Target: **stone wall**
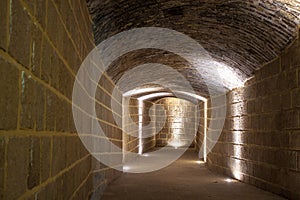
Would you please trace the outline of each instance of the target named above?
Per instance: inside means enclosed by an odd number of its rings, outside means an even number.
[[[202,101],[198,103],[198,108],[199,108],[198,112],[200,112],[197,114],[199,121],[198,127],[195,140],[195,146],[196,150],[199,154],[199,158],[203,158],[203,151],[204,131],[204,122],[205,118],[204,111],[204,101],[203,103]]]
[[[0,5],[1,26],[0,39],[0,75],[1,79],[0,100],[0,199],[86,199],[102,191],[106,183],[116,175],[115,171],[103,166],[92,158],[79,139],[73,122],[72,111],[72,89],[76,74],[83,60],[94,46],[94,42],[91,27],[92,23],[86,8],[86,2],[82,0],[67,1],[53,0],[42,1],[8,0],[1,0]],[[107,127],[109,131],[115,131],[111,138],[120,138],[120,130],[112,130],[113,124],[109,122]],[[107,88],[114,86],[106,83],[98,86],[110,96],[111,91]],[[106,82],[110,79],[106,78]],[[105,119],[101,121],[109,121]]]
[[[124,132],[123,136],[124,140],[123,143],[125,146],[125,150],[129,152],[138,153],[142,153],[146,152],[151,149],[155,146],[155,122],[153,126],[150,125],[151,119],[155,121],[154,110],[149,109],[154,105],[152,102],[145,100],[139,103],[138,99],[132,98],[129,101],[129,107],[127,108],[124,106],[123,108],[129,111],[128,115],[123,115],[123,120]],[[150,137],[139,139],[139,134],[146,134]],[[132,159],[125,154],[125,161]],[[141,147],[140,149],[140,145],[142,145]]]
[[[189,137],[193,140],[190,147],[194,147],[194,137],[196,134],[196,125],[195,121],[196,113],[195,105],[189,101],[176,98],[168,97],[162,99],[157,102],[156,101],[157,105],[161,105],[165,109],[165,113],[157,113],[158,118],[162,114],[166,116],[166,121],[163,125],[163,127],[156,136],[156,147],[160,147],[168,145],[172,145],[172,141],[175,145],[181,146],[185,146],[190,142]]]
[[[208,156],[208,167],[214,171],[218,171],[224,173],[244,182],[248,183],[291,199],[300,199],[299,189],[300,181],[300,66],[300,42],[298,38],[293,45],[283,52],[279,58],[266,65],[256,72],[254,77],[245,84],[245,87],[236,89],[231,91],[227,94],[227,111],[225,124],[221,135],[216,145]],[[215,140],[215,138],[208,136],[208,140]]]

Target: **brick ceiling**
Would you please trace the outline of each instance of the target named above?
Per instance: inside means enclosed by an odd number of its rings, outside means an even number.
[[[274,59],[297,37],[300,14],[300,0],[294,0],[186,0],[87,0],[90,13],[94,22],[94,32],[96,44],[100,43],[104,40],[116,34],[126,30],[142,27],[160,27],[172,29],[185,34],[197,41],[210,55],[216,62],[220,63],[234,71],[243,81],[252,76],[254,72],[266,63]],[[137,65],[149,62],[156,62],[165,64],[173,67],[183,74],[189,80],[196,91],[204,96],[208,94],[207,89],[201,79],[201,75],[185,60],[169,52],[165,52],[161,50],[146,49],[136,52],[131,52],[121,57],[112,64],[107,73],[117,82],[123,73]]]

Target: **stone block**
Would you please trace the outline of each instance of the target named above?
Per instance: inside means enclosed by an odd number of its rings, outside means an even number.
[[[300,68],[298,66],[298,87],[300,87]]]
[[[291,96],[292,94],[292,107],[295,108],[300,108],[300,88],[298,89],[293,90]]]
[[[286,91],[288,92],[285,92],[281,94],[282,106],[283,109],[290,109],[292,105],[292,96],[290,91]]]
[[[78,184],[79,183],[76,183],[74,179],[75,179],[76,173],[82,173],[78,171],[75,171],[76,167],[74,167],[62,175],[62,183],[63,193],[60,195],[64,198],[62,199],[70,199],[71,196],[76,188],[77,188]]]
[[[42,137],[40,143],[40,152],[41,156],[40,165],[40,172],[41,182],[43,182],[49,178],[50,177],[51,167],[51,137]]]
[[[30,45],[31,37],[31,29],[32,31],[34,25],[33,24],[28,14],[19,1],[12,1],[12,16],[11,14],[12,20],[12,25],[10,38],[10,42],[8,51],[16,60],[29,69],[30,53],[31,43]]]
[[[292,131],[290,134],[290,148],[294,150],[300,150],[300,131]]]
[[[31,31],[31,46],[30,69],[35,76],[39,78],[40,78],[41,69],[41,65],[42,51],[43,51],[42,46],[42,33],[39,29],[38,27],[34,26],[32,30]]]
[[[267,80],[263,79],[265,80],[261,80],[263,81],[257,83],[256,86],[257,95],[255,96],[259,97],[263,97],[268,93],[267,84]]]
[[[252,114],[255,113],[255,104],[256,106],[255,100],[250,100],[248,101],[247,102],[247,112],[248,114]]]
[[[7,46],[7,36],[8,38],[7,32],[9,21],[7,17],[8,11],[7,7],[8,3],[8,0],[2,0],[0,3],[0,25],[1,29],[0,34],[0,48],[6,50]]]
[[[68,130],[68,119],[69,113],[67,113],[67,107],[69,103],[67,102],[63,99],[57,98],[56,105],[55,117],[56,131],[62,132],[66,132],[64,131]]]
[[[46,93],[46,130],[51,130],[49,131],[55,130],[55,119],[57,106],[57,102],[58,100],[56,95],[49,90],[47,90]]]
[[[298,46],[293,46],[290,50],[290,64],[291,68],[295,68],[300,66],[300,56],[299,58],[300,52],[300,47]]]
[[[31,137],[29,147],[29,162],[27,183],[28,189],[31,189],[36,186],[40,184],[40,143],[40,139],[36,137]]]
[[[1,90],[0,97],[0,129],[9,130],[13,130],[17,128],[18,109],[19,93],[19,72],[15,66],[13,66],[5,61],[1,58],[0,59],[0,80],[3,80],[0,85],[0,92]]]
[[[53,63],[53,61],[57,56],[50,44],[47,42],[45,38],[44,39],[42,46],[42,54],[41,71],[41,79],[47,83],[50,83],[51,79],[51,71]]]
[[[298,151],[297,156],[297,171],[300,172],[300,154]]]
[[[268,64],[261,69],[262,73],[262,77],[265,78],[278,74],[280,71],[280,59],[276,59],[276,60]]]
[[[299,111],[295,110],[289,110],[291,111],[286,111],[282,113],[282,120],[283,128],[285,129],[289,129],[298,128],[299,126]]]
[[[289,181],[289,189],[293,192],[295,192],[299,194],[300,177],[300,173],[292,171],[289,171],[289,177],[288,175]]]
[[[66,138],[62,136],[54,136],[53,139],[53,143],[52,160],[52,164],[51,175],[54,176],[66,167]]]
[[[293,89],[297,87],[297,71],[294,69],[290,70],[289,70],[282,73],[278,76],[278,80],[277,85],[278,89],[282,91],[283,90]]]
[[[64,31],[64,28],[60,19],[59,15],[56,10],[53,2],[51,1],[52,2],[48,2],[47,7],[47,20],[46,18],[47,24],[46,31],[54,45],[60,50],[62,48],[58,48],[58,47],[63,44],[59,44],[64,42],[60,39],[62,39]]]
[[[32,14],[34,14],[34,7],[35,9],[34,1],[28,0],[24,0],[24,1],[28,8],[28,12]]]
[[[37,198],[40,199],[51,199],[49,200],[63,199],[62,196],[64,190],[63,185],[63,181],[62,176],[61,176],[48,184],[40,190],[37,194]]]
[[[44,115],[45,111],[44,108],[45,102],[45,98],[44,87],[36,82],[36,81],[32,79],[30,75],[28,77],[23,71],[21,74],[21,81],[22,85],[21,92],[21,115],[20,124],[21,128],[28,129],[34,129],[34,128],[39,131],[44,129]]]
[[[271,77],[266,80],[266,91],[267,93],[265,94],[269,95],[274,94],[280,92],[280,90],[278,88],[278,83],[279,75],[277,75],[272,77]]]
[[[0,139],[0,199],[4,199],[4,179],[5,175],[4,172],[5,174],[4,168],[5,170],[5,159],[6,161],[5,152],[6,144],[5,137],[1,136]]]
[[[24,193],[26,192],[27,188],[27,182],[29,162],[30,137],[11,137],[8,142],[7,151],[7,165],[6,188],[5,195],[4,199],[16,199]]]
[[[79,138],[75,136],[76,137],[67,137],[66,140],[66,151],[67,153],[66,160],[67,158],[66,162],[67,166],[68,166],[75,162],[75,161],[80,159],[81,157],[80,149],[82,148],[81,145],[82,145],[80,140]]]
[[[46,11],[45,13],[46,7],[46,1],[44,0],[36,0],[35,3],[35,11],[36,9],[35,15],[36,19],[43,29],[45,29],[46,19]]]

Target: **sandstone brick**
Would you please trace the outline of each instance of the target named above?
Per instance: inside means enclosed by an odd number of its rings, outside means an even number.
[[[64,190],[63,185],[63,181],[62,177],[60,177],[58,178],[52,182],[48,184],[40,190],[37,194],[38,199],[48,199],[50,198],[52,200],[58,199],[62,199],[62,195]]]
[[[1,29],[0,36],[0,48],[6,50],[7,40],[7,33],[8,25],[9,21],[7,19],[8,9],[7,11],[8,0],[4,0],[0,2],[0,20],[1,18],[0,25]]]
[[[285,72],[280,74],[278,78],[278,86],[279,90],[285,90],[292,89],[297,87],[297,74],[296,70],[292,69],[292,70],[285,71]]]
[[[66,161],[67,166],[68,166],[75,162],[75,161],[80,159],[82,155],[81,154],[80,150],[83,148],[80,139],[77,137],[68,137],[66,140],[66,151],[68,152],[67,155]]]
[[[47,90],[46,93],[46,130],[55,130],[55,119],[57,106],[57,102],[58,100],[56,95],[51,92],[52,91]]]
[[[250,100],[252,101],[248,101],[247,104],[247,112],[248,114],[252,114],[255,113],[255,103],[256,105],[255,100]]]
[[[298,128],[299,126],[299,111],[295,111],[294,110],[290,111],[287,111],[283,113],[282,118],[283,128],[287,129]]]
[[[262,77],[265,78],[279,73],[280,71],[280,59],[276,59],[276,60],[265,66],[261,69],[262,71]]]
[[[290,171],[289,172],[289,188],[290,190],[299,194],[300,176],[300,174],[296,172]]]
[[[282,106],[283,109],[287,109],[291,108],[292,104],[292,98],[291,93],[292,92],[288,91],[286,92],[285,92],[281,94]]]
[[[300,150],[300,131],[292,131],[290,134],[290,148],[294,149],[295,150]]]
[[[46,19],[46,11],[45,13],[46,7],[46,1],[42,0],[36,0],[35,3],[35,12],[36,10],[35,15],[36,19],[39,23],[41,26],[41,27],[45,29]]]
[[[30,68],[32,72],[35,76],[40,78],[41,69],[41,65],[42,51],[43,51],[42,46],[42,32],[37,28],[39,27],[34,26],[31,31],[31,51],[30,56],[31,54],[30,61]]]
[[[298,153],[297,158],[297,171],[300,172],[300,153],[298,151],[297,155]]]
[[[35,2],[28,0],[24,0],[24,1],[28,8],[29,13],[34,14],[34,6],[35,8],[34,4]]]
[[[32,23],[30,18],[26,11],[23,7],[19,1],[12,1],[12,29],[11,27],[12,32],[10,38],[10,42],[8,51],[13,57],[26,67],[29,68],[30,54],[30,49],[31,31],[33,27],[33,23]]]
[[[12,130],[16,129],[17,125],[18,110],[19,90],[18,86],[19,84],[19,72],[15,66],[13,66],[5,61],[1,58],[0,59],[0,80],[4,80],[0,85],[0,92],[1,90],[0,97],[0,129],[11,130]]]
[[[266,95],[270,95],[275,94],[281,91],[278,88],[278,83],[279,75],[277,75],[272,77],[271,77],[267,79],[266,84]]]
[[[40,172],[41,182],[43,182],[49,178],[50,177],[51,167],[51,138],[49,137],[42,137],[40,143],[40,152],[41,156],[40,165]]]
[[[1,136],[0,139],[0,198],[3,199],[4,199],[4,176],[5,178],[4,173],[5,173],[4,170],[5,166],[4,166],[6,158],[5,156],[5,152],[6,144],[5,137]]]
[[[29,146],[29,165],[28,170],[29,170],[28,174],[27,183],[28,189],[31,189],[36,186],[40,184],[40,143],[40,139],[35,137],[31,137]]]
[[[66,132],[64,131],[68,130],[68,115],[69,113],[65,112],[68,110],[66,109],[68,104],[65,100],[58,98],[57,97],[56,106],[57,106],[55,112],[55,117],[56,131],[62,132]]]
[[[290,48],[289,52],[290,50],[290,66],[293,68],[299,67],[300,65],[300,57],[299,59],[300,50],[299,46],[296,46],[293,48],[294,47]]]
[[[21,100],[21,118],[20,122],[21,128],[28,128],[32,129],[34,128],[39,131],[44,129],[44,107],[45,101],[44,90],[43,86],[36,83],[31,77],[26,75],[22,71],[21,76],[22,87]]]
[[[57,48],[58,47],[62,44],[58,44],[63,41],[61,39],[63,36],[64,28],[57,12],[52,1],[47,3],[47,25],[46,30],[51,40]],[[61,49],[63,48],[59,48],[59,50]]]
[[[293,90],[292,93],[292,106],[293,108],[300,107],[300,87],[299,89]]]
[[[268,92],[267,85],[267,80],[266,79],[262,80],[263,81],[257,83],[256,85],[257,97],[261,97],[265,96]]]
[[[64,137],[55,136],[57,137],[53,137],[53,143],[52,160],[52,164],[51,175],[54,176],[66,167],[66,148],[65,150],[66,138]]]
[[[49,83],[50,83],[51,79],[51,70],[53,66],[51,65],[55,64],[53,62],[54,59],[57,59],[57,56],[52,48],[48,42],[44,40],[44,41],[42,45],[42,50],[43,48],[42,54],[41,71],[41,79],[46,82]]]
[[[73,168],[62,175],[62,183],[63,193],[61,194],[63,197],[63,199],[70,199],[70,198],[73,193],[74,189],[78,187],[78,183],[74,181],[76,174],[77,173],[82,173],[79,170],[77,171],[77,167],[75,167]]]
[[[28,165],[29,167],[29,152],[30,138],[28,137],[10,137],[9,140],[7,148],[7,170],[6,185],[5,198],[3,199],[15,199],[17,198],[24,193],[27,189]]]

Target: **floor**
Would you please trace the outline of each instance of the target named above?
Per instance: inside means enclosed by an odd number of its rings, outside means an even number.
[[[285,199],[276,195],[226,177],[212,172],[205,168],[204,164],[198,161],[197,160],[197,153],[189,149],[182,157],[172,164],[167,167],[155,172],[135,174],[129,173],[125,173],[107,187],[101,200],[184,200],[199,200],[214,199],[221,200],[225,199],[236,200],[280,200]]]

